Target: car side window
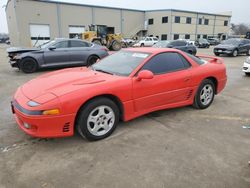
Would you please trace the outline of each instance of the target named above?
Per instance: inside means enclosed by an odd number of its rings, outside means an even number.
[[[183,57],[181,57],[178,53],[174,52],[168,52],[166,53],[162,53],[157,55],[153,57],[143,66],[141,70],[148,70],[154,73],[155,74],[161,74],[169,72],[172,72],[184,69],[186,69],[188,65],[185,65],[183,61]]]
[[[68,41],[63,41],[59,42],[52,46],[55,46],[57,48],[68,48]]]
[[[89,43],[82,41],[70,41],[70,47],[88,47],[91,45]]]

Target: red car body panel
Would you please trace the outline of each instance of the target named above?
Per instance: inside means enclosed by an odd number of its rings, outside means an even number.
[[[14,101],[13,108],[16,121],[21,129],[27,133],[35,137],[55,137],[72,136],[74,133],[74,126],[77,113],[81,107],[88,101],[96,97],[104,95],[115,99],[120,102],[123,113],[122,120],[127,121],[147,113],[158,110],[172,108],[181,106],[192,105],[196,91],[202,81],[207,78],[212,78],[216,80],[217,84],[216,92],[218,93],[222,91],[226,84],[227,79],[225,67],[222,59],[206,56],[201,57],[210,59],[207,64],[199,65],[181,51],[175,49],[145,48],[126,49],[126,50],[140,52],[148,52],[152,54],[147,58],[127,77],[112,75],[95,71],[85,68],[73,68],[56,71],[43,75],[26,83],[17,90],[13,100]],[[141,67],[152,57],[163,52],[177,52],[184,56],[189,61],[192,66],[184,70],[158,75],[154,75],[152,79],[138,81],[137,74]],[[47,110],[56,108],[60,110],[60,115],[31,115],[25,114],[25,110],[29,112]],[[27,103],[31,100],[42,105],[34,107],[30,107]],[[24,127],[24,122],[32,126],[28,129]]]

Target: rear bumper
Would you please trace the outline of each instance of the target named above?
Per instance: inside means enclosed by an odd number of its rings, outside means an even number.
[[[217,90],[217,94],[221,92],[225,87],[227,82],[227,78],[220,80],[218,82]]]
[[[250,73],[250,64],[245,62],[243,65],[242,70],[242,71],[246,73]]]
[[[59,115],[32,115],[24,114],[26,113],[20,111],[20,107],[16,106],[16,100],[13,105],[13,101],[11,104],[12,111],[15,119],[20,129],[24,131],[26,133],[34,137],[47,138],[72,136],[74,133],[74,128],[75,114]],[[17,105],[21,106],[20,104]]]

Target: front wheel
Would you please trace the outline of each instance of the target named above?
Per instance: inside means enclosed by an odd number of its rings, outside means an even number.
[[[87,62],[87,66],[90,66],[97,62],[97,60],[100,58],[95,55],[91,55],[88,59]]]
[[[38,67],[37,62],[32,58],[24,58],[20,63],[19,67],[20,67],[21,70],[25,73],[32,73],[36,71]]]
[[[119,121],[119,110],[116,104],[111,100],[107,98],[101,97],[91,101],[88,103],[81,109],[76,122],[76,127],[78,132],[82,137],[86,137],[88,140],[93,141],[103,139],[111,135],[115,129]]]
[[[210,80],[209,79],[205,79],[201,84],[199,87],[194,99],[193,106],[198,109],[204,109],[209,107],[213,101],[215,93],[215,87],[214,83]]]
[[[232,53],[233,58],[234,57],[238,56],[238,50],[234,50]]]

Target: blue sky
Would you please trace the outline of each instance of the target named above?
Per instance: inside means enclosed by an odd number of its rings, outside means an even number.
[[[90,0],[59,0],[66,2],[72,2],[84,4],[88,4],[106,6],[118,7],[127,8],[147,10],[156,9],[177,9],[195,11],[214,13],[218,13],[223,12],[232,11],[233,16],[232,19],[232,23],[245,23],[250,24],[250,0],[131,0]],[[6,4],[7,0],[0,0],[0,32],[8,32],[5,14],[5,8],[1,8]]]

